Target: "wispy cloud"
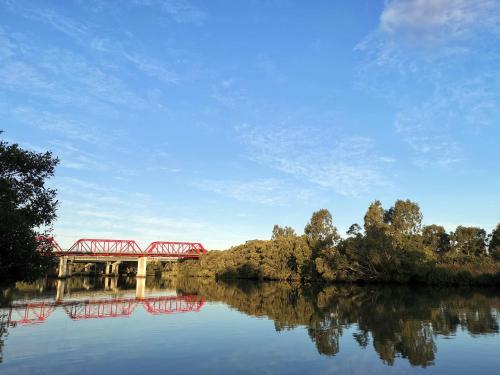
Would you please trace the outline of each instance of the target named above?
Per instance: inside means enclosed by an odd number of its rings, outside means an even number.
[[[233,108],[247,101],[248,97],[246,90],[238,86],[236,79],[227,79],[216,83],[217,84],[212,85],[211,93],[211,97],[220,104],[225,107]]]
[[[309,190],[297,188],[291,186],[280,180],[273,178],[266,179],[244,180],[204,180],[195,185],[202,190],[210,191],[236,200],[250,202],[267,205],[284,205],[301,200],[307,199],[311,194]]]
[[[271,79],[278,82],[283,82],[287,80],[286,76],[283,73],[278,67],[275,61],[268,56],[264,55],[261,55],[257,57],[256,68],[265,74],[266,78]]]
[[[160,99],[148,94],[152,91],[147,87],[143,93],[120,76],[130,74],[116,62],[126,62],[134,67],[138,76],[147,76],[165,84],[177,84],[180,79],[179,75],[172,69],[150,57],[138,52],[128,53],[121,43],[107,37],[103,38],[85,26],[51,9],[40,9],[16,4],[15,11],[28,18],[47,23],[70,38],[79,46],[77,50],[53,46],[43,46],[32,42],[29,35],[12,35],[0,27],[0,56],[2,60],[0,67],[0,83],[5,88],[32,97],[48,99],[57,104],[85,107],[118,107],[130,109],[146,109],[152,100]],[[77,51],[89,49],[100,52],[99,58],[95,58],[95,53],[78,53]],[[154,108],[160,108],[155,102]]]
[[[135,5],[152,7],[156,7],[162,13],[176,22],[180,24],[185,24],[203,25],[206,21],[207,17],[207,13],[187,0],[134,0]]]
[[[87,106],[91,104],[97,107],[103,103],[136,108],[145,106],[145,101],[131,90],[123,81],[108,73],[96,65],[88,61],[83,57],[67,50],[55,48],[42,48],[26,44],[21,46],[22,52],[14,53],[13,49],[9,49],[9,39],[6,43],[4,38],[2,51],[8,51],[9,55],[2,63],[0,67],[0,83],[3,87],[26,95],[30,97],[39,97],[48,99],[58,104]]]
[[[396,107],[395,130],[414,153],[414,163],[421,166],[444,166],[463,160],[467,157],[467,145],[459,141],[462,136],[487,131],[499,113],[497,104],[500,99],[500,56],[494,47],[500,40],[500,2],[489,0],[393,0],[386,2],[378,27],[356,46],[355,50],[361,52],[364,62],[358,66],[358,87],[382,97]]]
[[[5,117],[11,117],[28,125],[63,136],[70,140],[77,140],[96,145],[101,144],[106,142],[106,137],[100,134],[99,130],[88,125],[68,118],[67,116],[47,111],[38,110],[31,107],[11,107],[4,104],[0,104],[0,112]]]
[[[445,166],[463,160],[465,156],[463,146],[455,140],[457,135],[468,138],[476,135],[493,125],[500,112],[496,104],[500,101],[500,92],[492,88],[500,84],[498,78],[485,76],[468,81],[461,81],[438,88],[430,98],[414,106],[407,105],[397,113],[395,125],[397,131],[416,153],[415,164],[422,166],[434,165]]]
[[[143,57],[137,55],[133,55],[123,52],[126,59],[132,63],[140,70],[149,76],[158,79],[166,84],[175,84],[179,83],[180,79],[178,74],[172,70],[167,69],[161,64],[150,59],[146,59]]]
[[[49,142],[53,151],[61,159],[61,167],[80,170],[90,170],[96,172],[110,170],[111,168],[108,163],[97,156],[95,152],[92,153],[83,151],[78,147],[75,146],[72,142],[57,140],[53,140]]]
[[[84,41],[89,32],[88,28],[85,24],[78,22],[55,11],[49,8],[29,7],[23,10],[26,18],[38,20],[45,22],[58,31],[72,38],[80,41]]]
[[[371,139],[364,137],[358,137],[340,136],[327,129],[318,129],[312,126],[295,126],[284,124],[277,126],[264,127],[245,124],[236,128],[239,139],[248,147],[248,153],[249,157],[272,168],[293,176],[300,180],[304,180],[328,189],[332,189],[342,195],[357,195],[373,187],[388,184],[387,178],[382,174],[381,166],[384,159],[376,152],[374,143]]]
[[[133,238],[145,245],[154,240],[201,240],[210,232],[210,227],[206,222],[175,214],[170,210],[171,215],[163,215],[161,202],[141,192],[127,189],[119,189],[75,178],[63,178],[57,183],[61,203],[59,218],[55,226],[55,233],[64,246],[68,246],[77,239],[83,236],[87,236],[99,238]]]

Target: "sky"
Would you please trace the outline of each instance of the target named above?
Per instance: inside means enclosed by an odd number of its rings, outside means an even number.
[[[293,226],[300,234],[313,211],[327,207],[342,234],[353,222],[361,223],[369,203],[378,198],[387,209],[398,199],[412,199],[420,204],[426,224],[437,223],[453,231],[457,225],[475,225],[491,230],[500,219],[500,0],[376,0],[336,1],[212,0],[48,1],[0,0],[0,124],[4,139],[35,151],[52,151],[61,161],[50,184],[58,190],[59,209],[53,232],[61,245],[68,246],[81,237],[136,239],[143,246],[154,240],[200,241],[209,249],[222,249],[256,238],[269,239],[274,224]]]

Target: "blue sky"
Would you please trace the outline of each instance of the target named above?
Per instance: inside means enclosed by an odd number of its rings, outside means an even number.
[[[144,244],[154,240],[180,240],[201,241],[209,248],[225,248],[253,238],[269,238],[273,224],[290,225],[300,232],[314,210],[328,208],[342,233],[354,222],[361,223],[369,202],[379,198],[387,209],[399,197],[420,202],[425,223],[438,223],[453,231],[457,224],[478,225],[490,230],[500,218],[500,2],[493,0],[364,0],[343,2],[138,0],[124,1],[42,1],[0,0],[0,124],[6,139],[34,150],[51,150],[62,159],[52,183],[59,191],[60,208],[54,234],[65,247],[80,237],[133,238]]]

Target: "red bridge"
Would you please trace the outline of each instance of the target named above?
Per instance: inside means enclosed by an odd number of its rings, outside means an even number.
[[[77,256],[81,255],[104,256],[125,256],[167,257],[178,258],[198,258],[201,254],[205,254],[206,250],[201,243],[189,242],[156,241],[151,243],[143,252],[135,240],[95,239],[79,239],[67,250],[62,249],[61,247],[53,237],[39,237],[38,240],[42,243],[49,246],[55,254],[61,256],[70,255]]]
[[[147,262],[149,258],[162,262],[174,261],[180,259],[198,259],[200,255],[207,252],[201,243],[187,242],[154,241],[143,251],[135,240],[110,239],[79,239],[67,250],[63,249],[53,237],[37,237],[40,244],[39,249],[50,251],[60,258],[59,270],[58,273],[59,277],[66,277],[71,275],[71,264],[77,262],[90,264],[95,263],[106,263],[106,274],[112,274],[117,275],[120,263],[125,262],[137,262],[137,276],[141,277],[146,276],[146,272]]]
[[[193,312],[198,312],[204,306],[205,302],[204,298],[200,298],[195,294],[189,294],[187,295],[150,297],[148,298],[125,298],[76,301],[54,302],[22,303],[15,303],[10,306],[7,321],[9,326],[39,324],[44,323],[55,310],[57,308],[62,307],[67,315],[73,320],[94,319],[125,317],[129,317],[140,304],[148,314],[156,315]]]

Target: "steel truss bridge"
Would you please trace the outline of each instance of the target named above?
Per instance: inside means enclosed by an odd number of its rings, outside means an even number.
[[[14,303],[8,307],[7,324],[12,327],[19,325],[32,325],[44,323],[57,308],[62,308],[68,317],[72,320],[101,319],[107,318],[130,317],[140,304],[148,314],[155,315],[161,315],[192,312],[199,312],[205,303],[204,298],[199,298],[197,294],[186,294],[188,295],[170,296],[162,296],[143,298],[125,298],[107,299],[66,301],[62,302],[48,301],[31,303]]]
[[[179,258],[198,258],[201,254],[205,254],[207,251],[201,243],[189,242],[154,241],[143,251],[135,240],[111,239],[79,239],[68,249],[63,249],[57,242],[54,237],[37,237],[42,246],[47,244],[57,256],[78,256],[115,257],[158,257],[162,258],[166,257]]]
[[[148,259],[163,262],[175,261],[181,259],[198,259],[202,254],[206,254],[206,250],[201,243],[193,242],[156,241],[151,243],[145,250],[142,250],[135,240],[112,239],[79,239],[68,249],[63,249],[53,237],[38,237],[40,251],[48,250],[57,256],[59,260],[58,277],[63,278],[71,276],[71,267],[72,263],[84,263],[89,264],[106,263],[105,274],[110,275],[119,275],[119,267],[122,262],[137,262],[137,277],[145,277]]]

